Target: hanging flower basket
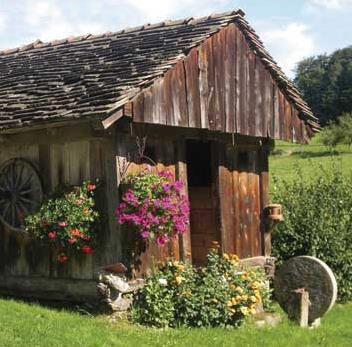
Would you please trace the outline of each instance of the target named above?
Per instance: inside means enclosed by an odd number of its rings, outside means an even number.
[[[116,211],[118,222],[121,224],[126,224],[145,241],[155,241],[161,246],[170,240],[185,232],[189,223],[189,202],[187,196],[182,193],[183,183],[180,181],[172,181],[173,176],[171,172],[163,171],[155,174],[149,171],[144,171],[137,175],[127,177],[124,183],[129,187],[122,196],[122,201],[119,205]]]
[[[56,197],[48,200],[43,204],[37,213],[27,216],[25,220],[25,224],[26,230],[34,236],[53,245],[58,253],[57,259],[58,263],[66,263],[69,259],[68,254],[68,250],[72,250],[84,254],[90,254],[94,252],[93,246],[95,235],[94,223],[98,220],[98,213],[95,209],[94,193],[96,188],[96,184],[86,180],[81,186],[70,187],[66,187],[62,193],[58,193]]]

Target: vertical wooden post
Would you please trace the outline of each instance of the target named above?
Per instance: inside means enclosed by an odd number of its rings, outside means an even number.
[[[235,155],[233,149],[225,147],[227,145],[220,144],[218,153],[219,157],[218,174],[218,191],[220,203],[220,217],[221,239],[221,246],[224,253],[235,253],[235,238],[234,215],[234,205],[233,182],[233,176],[232,172],[233,158],[230,157]]]
[[[175,152],[176,174],[176,179],[182,181],[184,185],[182,193],[188,196],[188,186],[187,171],[186,152],[186,148],[185,139],[181,138],[175,141]],[[183,235],[180,235],[179,239],[180,259],[183,261],[192,261],[191,244],[191,240],[190,227],[188,227],[186,231]]]
[[[303,289],[301,295],[301,299],[300,318],[300,327],[308,327],[309,309],[309,292]]]
[[[269,162],[268,164],[269,148],[270,144],[263,144],[260,148],[258,153],[260,162],[259,168],[260,182],[260,191],[261,213],[261,220],[262,242],[262,252],[264,256],[271,256],[271,230],[270,225],[268,225],[265,217],[265,213],[264,209],[269,203]]]

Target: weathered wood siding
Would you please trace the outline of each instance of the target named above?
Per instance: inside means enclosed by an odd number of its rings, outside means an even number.
[[[116,173],[109,139],[101,139],[91,136],[90,128],[83,125],[79,127],[54,129],[50,131],[43,130],[8,136],[0,146],[0,165],[10,158],[25,158],[35,165],[42,181],[45,195],[51,192],[62,183],[81,184],[82,180],[99,178],[103,182],[97,192],[97,198],[102,216],[102,220],[99,230],[97,250],[95,255],[78,254],[70,256],[70,261],[63,265],[58,264],[56,250],[49,246],[33,239],[24,232],[9,230],[0,224],[0,292],[49,298],[62,298],[79,300],[78,291],[72,288],[76,285],[81,288],[82,296],[95,296],[95,288],[91,281],[95,279],[98,267],[120,259],[120,241],[116,234],[116,223],[114,217],[114,204],[106,199],[113,196],[112,185],[116,189]]]
[[[184,60],[178,63],[162,77],[138,95],[133,101],[132,115],[135,122],[141,122],[186,127],[208,129],[229,133],[294,141],[303,143],[308,140],[304,123],[298,116],[298,112],[281,91],[269,72],[265,67],[260,59],[250,47],[245,37],[235,24],[231,24],[205,41],[202,45],[191,50]]]
[[[142,162],[134,160],[137,147],[136,136],[120,132],[115,139],[115,151],[118,180],[119,181],[129,175],[137,174],[147,169],[156,172],[166,170],[172,173],[175,179],[176,172],[175,149],[173,140],[161,139],[156,137],[148,138],[147,143],[147,148],[153,152],[150,156],[156,165],[152,161],[144,160]],[[138,237],[134,237],[131,230],[127,227],[121,227],[121,233],[122,251],[123,255],[122,260],[126,265],[130,266],[134,276],[148,272],[156,261],[163,261],[171,257],[178,259],[180,254],[178,238],[173,241],[168,243],[165,247],[160,247],[153,242],[148,245],[138,242]],[[123,193],[123,186],[120,187],[120,198]]]
[[[237,254],[240,258],[244,258],[261,255],[265,252],[265,242],[266,233],[264,221],[263,210],[268,203],[267,156],[267,152],[262,146],[254,147],[235,147],[228,145],[223,148],[221,156],[219,168],[219,189],[221,224],[222,246],[224,252],[233,253]]]
[[[212,144],[213,159],[210,164],[215,171],[213,179],[213,193],[210,201],[196,202],[206,209],[210,203],[216,207],[215,223],[220,234],[219,241],[224,252],[236,253],[242,258],[265,254],[265,228],[262,211],[268,203],[268,169],[267,165],[268,151],[268,144],[254,138],[236,138],[234,142],[230,135],[222,135],[210,132],[196,132],[190,129],[181,131],[169,127],[163,128],[151,125],[145,128],[134,125],[136,129],[144,131],[129,132],[118,132],[116,138],[116,157],[118,170],[123,168],[128,157],[133,158],[133,154],[136,150],[136,134],[148,134],[147,147],[154,149],[153,158],[157,163],[157,167],[148,162],[136,163],[132,159],[126,174],[135,174],[147,168],[154,170],[166,169],[174,173],[176,178],[186,183],[184,194],[189,194],[187,187],[187,166],[185,152],[185,139],[208,139]],[[209,235],[197,236],[196,242],[202,241],[204,248],[200,253],[190,230],[165,248],[160,248],[153,244],[144,249],[134,258],[128,259],[135,250],[130,230],[122,228],[122,245],[125,262],[134,266],[135,274],[145,273],[149,270],[154,262],[173,257],[177,259],[193,259],[195,250],[201,255],[211,246],[206,242]],[[218,239],[212,235],[212,240]]]

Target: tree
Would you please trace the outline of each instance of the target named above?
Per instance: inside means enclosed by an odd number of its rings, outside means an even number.
[[[343,113],[337,120],[336,122],[331,122],[326,126],[322,130],[320,139],[323,144],[328,147],[330,151],[334,149],[338,144],[345,144],[351,147],[352,145],[352,113]]]
[[[305,99],[311,107],[314,113],[319,119],[322,125],[328,124],[330,120],[336,120],[338,116],[345,112],[352,112],[352,45],[343,49],[338,50],[329,55],[323,55],[315,56],[305,59],[298,63],[296,71],[295,83],[302,92]]]

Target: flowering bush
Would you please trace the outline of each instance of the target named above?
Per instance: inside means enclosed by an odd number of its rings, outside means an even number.
[[[165,264],[161,264],[153,274],[147,278],[145,286],[138,291],[134,298],[131,313],[132,320],[140,324],[159,327],[169,326],[174,327],[185,326],[183,327],[238,326],[248,316],[255,313],[259,306],[268,305],[270,294],[265,282],[265,274],[260,270],[252,270],[248,271],[240,267],[237,256],[225,254],[221,256],[215,250],[211,250],[208,255],[207,265],[203,268],[197,269],[190,264],[176,261],[169,261]]]
[[[95,203],[94,198],[95,184],[91,182],[82,182],[84,183],[80,186],[66,188],[64,193],[61,193],[58,197],[47,200],[41,207],[37,213],[27,216],[25,220],[26,230],[38,238],[49,242],[55,245],[58,250],[58,257],[57,259],[59,263],[65,263],[68,259],[67,250],[72,249],[87,254],[93,253],[93,246],[94,232],[93,223],[98,219],[98,214],[94,209]]]
[[[187,197],[181,193],[183,185],[180,181],[172,181],[172,173],[164,171],[156,174],[149,171],[145,171],[137,175],[128,177],[126,182],[130,187],[122,197],[122,201],[116,211],[119,224],[127,224],[133,228],[144,240],[155,240],[159,245],[163,245],[168,241],[176,236],[185,232],[189,221],[189,203]]]

